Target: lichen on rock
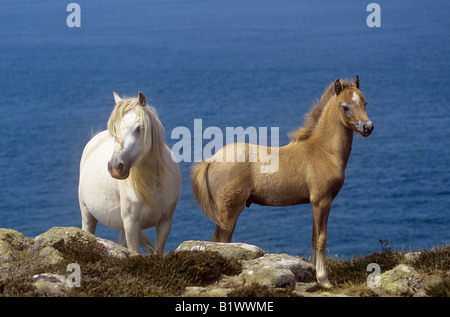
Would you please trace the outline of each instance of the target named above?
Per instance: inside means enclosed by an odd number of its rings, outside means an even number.
[[[394,295],[413,295],[417,292],[421,285],[423,280],[417,271],[411,267],[405,264],[398,264],[395,268],[384,273],[380,277],[380,287],[388,293]]]
[[[29,245],[30,239],[26,238],[23,234],[15,230],[2,228],[0,231],[0,263],[4,263],[13,260],[17,259],[19,254]]]

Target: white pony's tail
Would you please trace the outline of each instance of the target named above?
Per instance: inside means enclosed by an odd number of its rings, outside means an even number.
[[[154,251],[154,245],[151,240],[148,234],[143,230],[141,230],[139,234],[139,243],[140,247],[144,250],[145,253],[153,253]]]
[[[141,230],[139,234],[139,245],[143,250],[146,253],[153,253],[154,251],[154,246],[149,236],[145,231]],[[124,230],[121,230],[117,239],[117,243],[125,247],[127,247],[126,239]]]

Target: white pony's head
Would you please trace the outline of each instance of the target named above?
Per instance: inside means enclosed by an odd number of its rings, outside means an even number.
[[[153,122],[151,112],[152,109],[147,105],[145,95],[140,91],[137,98],[121,99],[118,94],[114,92],[114,96],[116,105],[108,121],[108,129],[111,135],[115,138],[113,155],[108,163],[108,169],[111,176],[117,179],[125,179],[129,176],[131,167],[138,165],[149,152],[152,146],[152,131],[154,130],[152,126]]]

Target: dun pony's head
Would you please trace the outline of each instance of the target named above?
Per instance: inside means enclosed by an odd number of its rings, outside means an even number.
[[[353,85],[342,85],[341,80],[337,79],[334,83],[334,91],[341,110],[341,119],[344,125],[353,130],[360,133],[363,137],[367,137],[372,133],[374,126],[372,122],[370,121],[366,112],[366,107],[367,103],[362,93],[359,89],[360,85],[360,80],[357,74]]]
[[[114,95],[116,105],[108,121],[108,129],[111,135],[115,138],[113,155],[108,163],[108,169],[111,176],[117,179],[127,179],[130,173],[130,168],[140,163],[140,162],[149,151],[152,145],[150,108],[147,106],[146,99],[143,93],[139,92],[138,97],[126,99],[122,100],[116,92]]]

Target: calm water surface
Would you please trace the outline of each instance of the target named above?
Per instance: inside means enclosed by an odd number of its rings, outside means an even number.
[[[93,133],[105,129],[107,120],[114,105],[112,91],[133,97],[140,89],[159,113],[166,130],[169,146],[177,142],[169,137],[176,126],[185,126],[193,130],[194,118],[201,118],[205,127],[279,127],[281,146],[288,143],[287,133],[302,124],[303,117],[328,85],[338,77],[353,78],[357,73],[361,79],[361,88],[368,102],[367,112],[376,127],[369,139],[355,136],[346,174],[346,182],[335,201],[329,218],[328,247],[330,255],[349,257],[381,250],[377,238],[390,239],[395,248],[406,250],[444,245],[450,238],[450,119],[449,114],[450,30],[448,1],[380,1],[382,28],[369,28],[366,24],[366,3],[354,0],[341,3],[330,1],[211,1],[133,1],[80,1],[82,28],[67,28],[67,3],[59,1],[3,0],[0,4],[0,104],[2,112],[0,128],[0,227],[12,228],[33,237],[55,226],[82,226],[77,194],[79,162],[83,148]],[[311,253],[312,215],[310,205],[277,208],[253,206],[242,213],[235,230],[234,241],[252,243],[272,252],[285,252],[308,257]],[[193,202],[189,174],[191,163],[181,163],[183,186],[182,196],[175,213],[173,227],[165,249],[173,251],[182,241],[193,239],[210,240],[215,226]],[[115,240],[118,232],[99,224],[98,235]]]

